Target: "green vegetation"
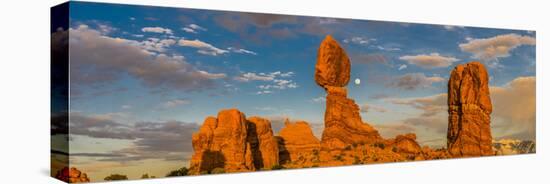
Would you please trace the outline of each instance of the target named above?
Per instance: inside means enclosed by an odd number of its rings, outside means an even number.
[[[109,181],[124,180],[128,180],[128,179],[126,175],[116,174],[111,174],[111,175],[104,178],[104,180]]]
[[[141,179],[146,179],[153,178],[157,178],[154,176],[150,176],[146,173],[147,174],[143,174],[141,177]]]
[[[373,146],[380,148],[381,149],[385,149],[385,144],[383,143],[378,142],[373,144],[375,145]]]
[[[209,173],[214,174],[218,174],[225,173],[225,172],[224,168],[215,168]]]
[[[359,157],[357,156],[354,157],[354,162],[353,163],[354,165],[361,164],[362,164],[362,163]]]
[[[347,150],[351,150],[352,149],[351,145],[348,145],[343,149]]]
[[[271,168],[271,170],[278,170],[285,169],[283,166],[279,165],[273,165]]]
[[[166,176],[166,177],[181,176],[185,176],[187,175],[189,170],[185,167],[182,167],[182,168],[169,172]]]
[[[341,154],[337,155],[335,155],[333,156],[334,160],[341,161],[343,161],[343,155]]]

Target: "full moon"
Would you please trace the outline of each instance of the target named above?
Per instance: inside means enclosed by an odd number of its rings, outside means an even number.
[[[361,81],[359,80],[361,79],[357,78],[355,80],[355,84],[358,85],[359,85]]]

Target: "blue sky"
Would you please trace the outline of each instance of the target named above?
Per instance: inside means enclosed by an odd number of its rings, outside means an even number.
[[[98,180],[115,171],[129,173],[130,177],[137,177],[147,171],[161,177],[169,170],[186,165],[192,151],[189,143],[178,143],[176,147],[156,143],[173,141],[178,138],[191,142],[190,135],[207,116],[215,116],[220,109],[238,108],[248,116],[258,115],[269,118],[276,124],[286,117],[310,122],[318,137],[322,129],[325,91],[313,79],[318,45],[327,34],[331,34],[347,52],[352,62],[351,80],[360,79],[360,84],[348,83],[349,96],[361,107],[363,120],[377,127],[384,137],[390,137],[400,133],[415,132],[421,144],[439,147],[445,145],[446,119],[446,86],[450,71],[454,66],[474,60],[480,61],[486,65],[489,73],[493,104],[496,108],[492,116],[494,138],[534,139],[535,31],[479,28],[455,26],[291,16],[217,11],[72,2],[70,11],[71,85],[71,152],[80,154],[70,162],[88,171],[92,178]],[[153,137],[163,130],[184,130],[188,131]],[[505,106],[518,103],[513,99],[523,103],[529,108],[514,108]],[[143,169],[152,165],[158,165],[152,172]],[[89,144],[96,144],[91,150]]]

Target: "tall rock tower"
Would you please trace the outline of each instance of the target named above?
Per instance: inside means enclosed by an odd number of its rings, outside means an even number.
[[[362,122],[359,112],[359,106],[351,99],[347,98],[347,90],[345,87],[349,81],[350,77],[350,70],[351,66],[350,61],[344,49],[328,34],[320,45],[317,57],[317,62],[315,66],[315,80],[318,85],[324,88],[327,93],[326,101],[325,122],[325,128],[322,135],[321,146],[322,150],[342,149],[355,143],[372,143],[381,139],[379,132],[367,123]]]
[[[466,157],[494,155],[492,148],[492,140],[490,122],[490,115],[492,111],[492,106],[489,94],[489,88],[488,84],[489,80],[488,74],[483,64],[476,62],[471,62],[466,64],[456,66],[451,73],[448,84],[448,108],[449,118],[448,123],[447,146],[449,153],[454,157]]]

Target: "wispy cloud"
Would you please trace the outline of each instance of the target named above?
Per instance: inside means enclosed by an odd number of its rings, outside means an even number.
[[[399,59],[404,61],[408,63],[409,64],[418,66],[425,69],[437,68],[450,66],[453,62],[459,61],[459,59],[452,57],[441,56],[439,53],[432,53],[428,55],[423,54],[417,55],[407,55],[399,57]]]
[[[173,33],[174,32],[170,29],[161,27],[144,27],[143,29],[142,27],[142,32],[147,32],[156,33],[167,34],[172,35]]]
[[[214,76],[220,77],[225,74],[216,74],[197,69],[186,61],[184,57],[180,55],[155,54],[147,50],[147,47],[156,47],[151,45],[147,46],[139,41],[131,40],[120,38],[114,38],[103,35],[98,31],[90,28],[85,25],[81,25],[76,28],[71,28],[70,33],[71,42],[75,45],[71,49],[72,68],[75,72],[71,72],[71,87],[78,87],[78,85],[105,83],[116,80],[123,74],[127,74],[142,82],[145,86],[159,88],[165,87],[190,91],[202,90],[215,87],[216,83],[212,80]],[[174,42],[170,40],[151,40],[152,43],[163,45],[156,48],[158,50]],[[91,55],[88,53],[95,53]]]
[[[208,43],[201,41],[197,39],[193,40],[180,39],[178,43],[180,46],[197,48],[198,50],[197,52],[201,54],[215,56],[224,54],[229,52],[229,51],[222,49],[220,49]]]
[[[508,57],[511,51],[516,48],[523,45],[536,45],[536,38],[529,36],[523,36],[516,34],[505,34],[503,35],[499,35],[492,37],[488,38],[476,39],[471,39],[466,43],[459,44],[460,49],[465,52],[471,53],[473,58],[483,60],[493,60],[499,58]]]
[[[238,48],[228,47],[227,50],[228,50],[235,53],[246,54],[257,55],[257,53],[253,51],[248,50],[240,48]]]
[[[410,73],[404,75],[398,76],[394,78],[388,83],[385,85],[390,87],[394,87],[406,90],[415,90],[421,88],[428,87],[432,86],[433,83],[437,83],[442,82],[446,79],[438,76],[427,77],[424,73]]]
[[[276,71],[269,73],[254,73],[250,72],[242,74],[234,78],[236,80],[242,82],[248,82],[257,81],[270,82],[267,84],[263,84],[256,87],[260,89],[256,94],[269,94],[275,92],[272,90],[280,90],[298,88],[299,86],[297,83],[289,79],[285,79],[293,76],[295,72],[286,72]]]

